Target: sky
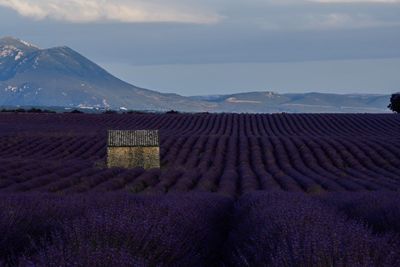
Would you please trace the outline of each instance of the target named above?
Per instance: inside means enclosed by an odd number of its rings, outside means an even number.
[[[67,45],[97,63],[116,76],[137,86],[164,92],[169,92],[187,95],[224,94],[251,91],[302,92],[357,93],[371,93],[384,94],[400,91],[400,0],[167,0],[0,0],[0,36],[13,36],[35,44],[43,48]]]

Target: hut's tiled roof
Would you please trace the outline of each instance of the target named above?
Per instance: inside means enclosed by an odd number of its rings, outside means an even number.
[[[141,146],[146,147],[159,146],[159,139],[158,130],[108,130],[108,147],[132,147]]]

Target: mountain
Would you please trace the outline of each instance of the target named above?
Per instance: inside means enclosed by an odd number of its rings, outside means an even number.
[[[12,37],[0,38],[0,106],[77,107],[94,109],[100,108],[164,111],[172,109],[189,112],[252,112],[256,113],[291,112],[315,112],[319,113],[330,112],[373,112],[378,113],[390,111],[386,108],[390,97],[386,95],[344,95],[315,93],[299,94],[279,94],[272,92],[251,92],[238,94],[185,97],[175,94],[167,94],[141,88],[129,84],[115,77],[99,66],[67,46],[44,49]]]
[[[149,90],[136,87],[125,82],[113,76],[102,68],[68,47],[59,47],[47,49],[41,49],[29,43],[10,37],[0,39],[0,106],[50,106],[111,108],[116,109],[121,108],[143,110],[167,110],[179,108],[183,110],[204,111],[213,108],[215,104],[202,101],[198,101],[175,94],[164,94]]]

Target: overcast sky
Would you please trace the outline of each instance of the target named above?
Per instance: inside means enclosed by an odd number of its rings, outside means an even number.
[[[389,93],[400,90],[400,0],[156,0],[0,0],[0,35],[11,35],[36,44],[44,48],[62,45],[67,45],[99,64],[115,75],[138,86],[165,92],[176,92],[184,95],[217,94],[245,91],[271,90],[278,92],[307,92],[311,91],[349,93]]]

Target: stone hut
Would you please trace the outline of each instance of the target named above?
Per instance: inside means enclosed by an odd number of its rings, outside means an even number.
[[[129,168],[142,167],[146,169],[153,168],[160,168],[160,160],[159,137],[158,130],[109,130],[108,133],[107,162],[107,166],[110,168],[114,167]]]

